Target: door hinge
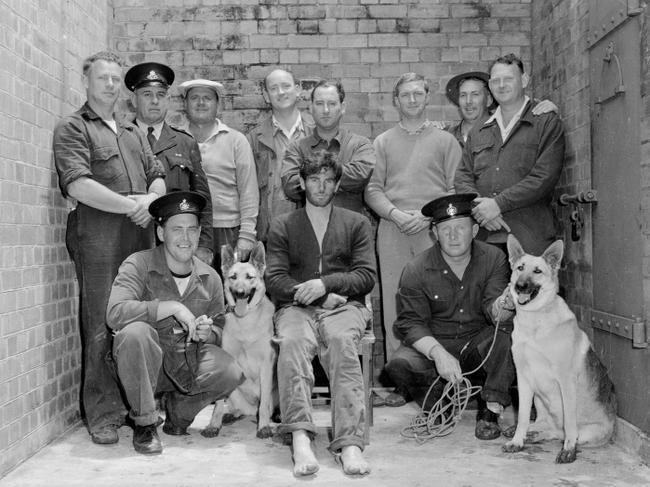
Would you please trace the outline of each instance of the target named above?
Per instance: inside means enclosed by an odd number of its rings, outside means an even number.
[[[592,309],[589,310],[591,327],[631,340],[633,348],[648,348],[648,339],[650,336],[650,331],[646,323],[640,317],[624,317]]]

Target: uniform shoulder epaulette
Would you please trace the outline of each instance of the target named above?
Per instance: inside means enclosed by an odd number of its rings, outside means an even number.
[[[175,131],[189,136],[192,137],[192,136],[189,132],[184,129],[174,125],[170,124],[168,124],[171,129]]]

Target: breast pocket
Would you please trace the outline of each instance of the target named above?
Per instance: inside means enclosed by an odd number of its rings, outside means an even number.
[[[478,144],[471,147],[472,158],[474,165],[474,171],[476,175],[478,175],[488,169],[490,166],[492,158],[492,150],[495,144],[491,142],[489,143]]]
[[[429,303],[431,314],[435,316],[450,310],[452,303],[452,296],[445,290],[439,290],[431,289],[426,291],[426,293]]]
[[[117,147],[96,147],[91,153],[91,169],[94,179],[103,184],[109,183],[116,179],[121,174],[117,162],[119,158],[119,152]]]

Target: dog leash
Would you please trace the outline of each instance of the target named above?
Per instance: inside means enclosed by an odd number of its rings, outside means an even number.
[[[441,396],[429,410],[424,410],[428,398],[441,378],[439,375],[431,385],[423,401],[421,409],[411,420],[409,424],[401,430],[401,435],[406,438],[414,439],[421,444],[431,439],[447,436],[454,431],[468,405],[471,396],[478,393],[482,390],[481,386],[472,385],[467,377],[481,369],[489,357],[494,347],[499,329],[500,320],[498,315],[495,324],[495,329],[491,344],[485,357],[477,367],[470,371],[463,374],[460,381],[453,383],[447,382]]]

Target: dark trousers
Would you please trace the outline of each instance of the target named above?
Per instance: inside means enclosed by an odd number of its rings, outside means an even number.
[[[482,369],[469,378],[473,385],[482,385],[481,397],[484,401],[497,402],[504,406],[508,406],[511,401],[509,391],[515,377],[515,370],[511,352],[511,340],[510,333],[498,330],[494,347]],[[438,376],[435,363],[411,347],[401,345],[386,366],[386,370],[396,385],[406,390],[413,398],[421,403],[429,387]],[[486,355],[491,345],[494,334],[494,327],[486,327],[471,338],[455,339],[438,339],[441,345],[452,355],[459,360],[461,369],[464,373],[472,370],[477,367]]]
[[[216,345],[192,343],[186,351],[162,348],[159,332],[146,322],[132,322],[117,332],[114,339],[113,352],[117,366],[118,374],[130,407],[129,415],[136,425],[145,426],[155,423],[158,418],[154,396],[155,392],[167,392],[165,403],[167,419],[177,426],[184,428],[188,427],[200,411],[210,403],[228,396],[245,378],[243,372],[233,357]],[[179,391],[180,376],[192,375],[190,390]],[[169,367],[170,360],[181,368]],[[178,356],[163,358],[166,353]],[[191,354],[190,360],[186,360],[185,354]],[[167,366],[162,366],[165,359]]]
[[[229,228],[221,228],[213,227],[213,255],[214,253],[213,267],[218,273],[223,280],[221,265],[221,247],[224,245],[230,245],[233,249],[236,247],[238,239],[240,226]]]
[[[110,353],[111,339],[105,318],[107,304],[112,284],[122,261],[132,253],[152,247],[153,236],[152,228],[143,229],[132,223],[126,216],[108,213],[79,204],[78,208],[69,214],[66,237],[66,244],[74,262],[80,289],[80,329],[83,360],[81,405],[88,429],[91,433],[109,424],[121,425],[126,411],[114,373],[106,360]]]

